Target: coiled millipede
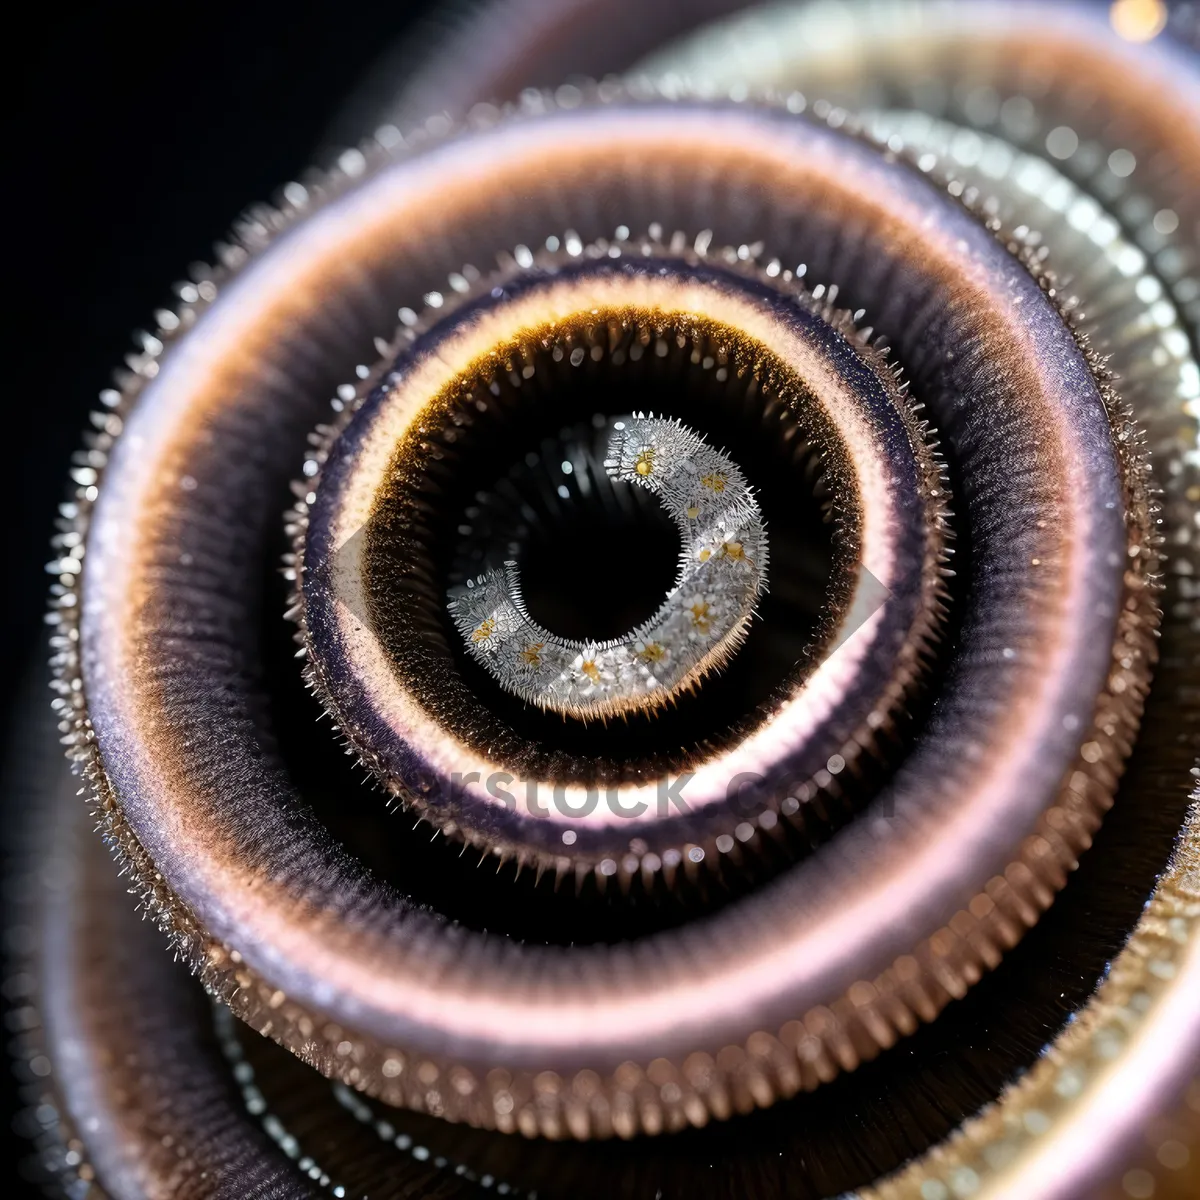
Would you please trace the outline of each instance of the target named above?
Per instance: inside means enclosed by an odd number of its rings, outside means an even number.
[[[394,126],[242,220],[218,270],[188,283],[103,402],[56,548],[55,707],[106,837],[157,925],[218,1003],[216,1019],[131,918],[103,854],[83,837],[71,786],[48,779],[36,848],[58,867],[29,888],[28,1071],[40,1079],[48,1161],[84,1195],[268,1196],[441,1194],[1140,1197],[1191,1194],[1200,1153],[1200,980],[1196,604],[1200,76],[1165,8],[1124,0],[1111,8],[971,6],[816,5],[764,10],[661,50],[630,76],[488,106],[439,70],[507,15],[497,95],[555,69],[627,67],[650,46],[599,39],[574,63],[521,3],[501,4],[458,31],[399,108],[430,90],[463,119]],[[624,7],[576,4],[579,36]]]

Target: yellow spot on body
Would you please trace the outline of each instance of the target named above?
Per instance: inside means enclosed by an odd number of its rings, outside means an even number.
[[[711,556],[711,551],[706,548],[701,551],[699,555],[699,560],[702,562],[706,562]]]
[[[706,475],[701,478],[701,482],[702,486],[715,493],[720,493],[724,491],[727,483],[727,479],[724,473],[718,472]]]
[[[640,452],[635,462],[635,469],[638,474],[643,477],[648,476],[653,472],[654,464],[655,452],[653,448],[647,448]]]
[[[1164,30],[1167,20],[1167,7],[1163,0],[1115,0],[1110,9],[1110,21],[1115,32],[1129,42],[1143,43],[1151,40]]]
[[[686,511],[687,516],[691,519],[695,519],[699,516],[700,510],[698,506],[692,504]]]
[[[740,561],[745,558],[744,549],[742,543],[736,541],[724,542],[720,551],[721,557],[730,559],[736,561]]]
[[[665,650],[663,646],[656,642],[649,642],[644,645],[642,649],[638,652],[638,657],[644,661],[650,663],[658,662],[665,656]]]
[[[689,609],[693,626],[705,633],[708,629],[710,621],[708,604],[701,600],[692,604]]]
[[[544,647],[544,643],[537,643],[525,647],[521,652],[521,658],[524,663],[531,666],[541,666],[541,652]]]
[[[596,663],[592,660],[585,660],[580,667],[581,672],[594,683],[598,683],[600,679],[600,670]]]
[[[471,636],[472,642],[477,644],[486,641],[495,632],[496,626],[496,620],[493,618],[488,618],[483,621],[479,627],[474,630]]]

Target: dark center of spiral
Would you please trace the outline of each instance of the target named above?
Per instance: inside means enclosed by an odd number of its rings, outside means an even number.
[[[523,540],[512,543],[521,572],[523,600],[531,617],[554,634],[577,641],[618,638],[653,615],[676,580],[680,536],[659,504],[648,503],[645,493],[622,481],[608,479],[591,443],[568,439],[562,446],[564,456],[555,461],[554,456],[539,457],[536,466],[528,467],[530,488],[544,503]],[[630,562],[636,567],[624,585],[616,588],[599,576],[605,563]]]

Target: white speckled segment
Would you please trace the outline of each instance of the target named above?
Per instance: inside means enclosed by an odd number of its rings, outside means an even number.
[[[542,708],[585,720],[661,705],[728,660],[744,639],[758,599],[766,590],[768,546],[761,510],[746,479],[734,461],[678,421],[637,415],[612,422],[605,467],[611,477],[648,489],[659,498],[679,530],[682,548],[676,582],[652,617],[619,638],[605,641],[574,641],[552,634],[529,616],[523,600],[518,565],[513,561],[453,591],[447,605],[468,649],[506,691]],[[614,579],[597,564],[597,587]]]

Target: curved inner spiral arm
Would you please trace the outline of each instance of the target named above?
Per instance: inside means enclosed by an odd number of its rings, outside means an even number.
[[[448,607],[470,653],[489,670],[501,687],[538,706],[578,718],[601,717],[663,705],[728,660],[743,640],[758,599],[766,590],[768,546],[760,507],[744,476],[733,461],[679,421],[637,415],[612,422],[605,468],[610,477],[645,488],[657,496],[677,525],[683,547],[676,582],[654,615],[624,636],[604,641],[580,641],[559,637],[530,618],[523,601],[518,563],[511,561],[452,592]]]

